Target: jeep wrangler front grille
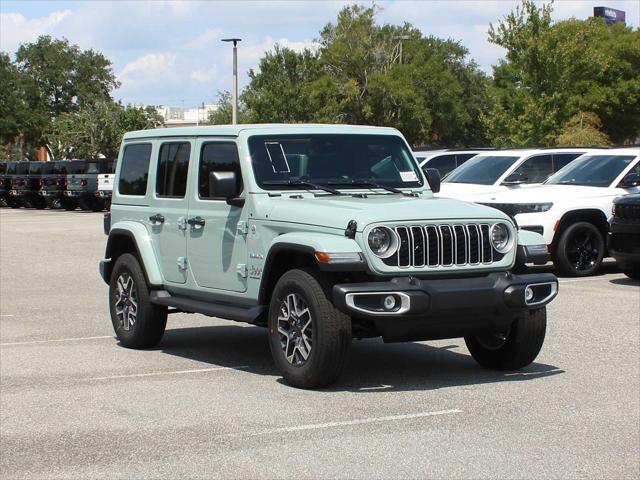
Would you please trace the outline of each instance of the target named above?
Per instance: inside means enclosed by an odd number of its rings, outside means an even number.
[[[489,264],[502,259],[503,255],[493,249],[490,242],[490,228],[488,224],[458,224],[454,225],[443,224],[439,225],[425,225],[397,226],[393,229],[397,238],[399,246],[396,254],[383,260],[386,265],[404,268],[425,268],[447,266],[454,266]]]

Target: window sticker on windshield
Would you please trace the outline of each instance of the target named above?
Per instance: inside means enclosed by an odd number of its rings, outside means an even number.
[[[418,180],[418,178],[415,172],[413,171],[408,171],[406,172],[400,172],[400,175],[403,182],[413,182]]]
[[[267,151],[272,168],[275,173],[291,173],[291,171],[283,148],[281,142],[265,142],[265,147]]]

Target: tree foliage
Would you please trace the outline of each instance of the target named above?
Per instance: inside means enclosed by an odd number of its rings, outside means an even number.
[[[581,112],[568,119],[556,141],[557,145],[562,146],[605,146],[610,145],[610,141],[606,134],[601,131],[602,123],[597,115],[591,112]]]
[[[483,118],[492,142],[499,146],[519,146],[552,145],[569,119],[580,112],[593,112],[602,122],[602,131],[616,143],[635,139],[640,132],[640,32],[619,24],[608,26],[599,17],[582,20],[572,19],[553,23],[551,19],[552,4],[537,7],[533,1],[524,0],[518,8],[489,30],[489,40],[506,49],[506,58],[494,67],[494,80],[489,92],[492,113]]]
[[[81,107],[76,111],[63,113],[54,118],[49,130],[46,132],[50,147],[56,159],[73,158],[95,159],[102,155],[108,158],[116,158],[123,135],[128,131],[154,128],[162,124],[162,119],[155,108],[150,106],[146,107],[125,106],[108,100]]]
[[[226,125],[232,123],[232,96],[230,92],[226,91],[219,91],[217,97],[217,109],[210,114],[208,119],[208,123],[214,125]],[[238,123],[244,123],[250,121],[244,103],[240,100],[238,107]]]
[[[92,50],[80,50],[78,46],[72,45],[65,39],[53,39],[48,36],[42,36],[32,43],[22,44],[18,49],[13,63],[5,53],[0,59],[1,101],[0,108],[2,112],[0,139],[4,144],[21,144],[27,155],[35,147],[49,145],[46,133],[52,130],[52,123],[63,115],[87,110],[107,102],[112,102],[110,92],[119,85],[112,70],[111,62],[101,54]]]
[[[456,145],[487,143],[478,119],[487,112],[486,93],[487,79],[474,62],[467,59],[468,51],[457,42],[422,36],[420,31],[407,23],[403,25],[380,25],[376,23],[376,7],[346,6],[339,12],[336,22],[326,25],[320,32],[317,48],[296,52],[279,46],[261,58],[258,71],[250,71],[250,83],[242,96],[253,122],[319,122],[393,126],[401,130],[412,144],[429,143]]]

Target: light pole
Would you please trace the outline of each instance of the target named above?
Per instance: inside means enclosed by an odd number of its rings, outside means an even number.
[[[238,89],[237,66],[237,43],[242,40],[239,38],[230,38],[226,39],[222,39],[223,42],[233,42],[233,75],[232,98],[232,124],[237,124],[238,95]]]

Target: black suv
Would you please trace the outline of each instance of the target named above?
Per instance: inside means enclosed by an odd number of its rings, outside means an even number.
[[[9,162],[0,162],[0,207],[4,207],[8,206],[9,190],[9,182],[7,174],[6,174]]]
[[[633,279],[640,279],[640,194],[632,194],[616,198],[613,203],[613,215],[610,221],[610,230],[608,238],[608,244],[610,255],[616,259],[620,268],[629,277]]]
[[[27,178],[29,171],[29,166],[31,162],[25,161],[19,161],[17,162],[10,162],[7,166],[6,176],[9,187],[8,205],[13,208],[18,208],[22,206],[23,202],[21,196],[22,186],[27,183]]]
[[[40,196],[44,198],[49,208],[63,208],[67,210],[75,210],[78,205],[77,200],[71,197],[64,196],[67,183],[67,175],[83,174],[85,170],[85,162],[81,160],[63,160],[61,161],[51,162],[53,166],[52,172],[42,176],[41,181]]]

